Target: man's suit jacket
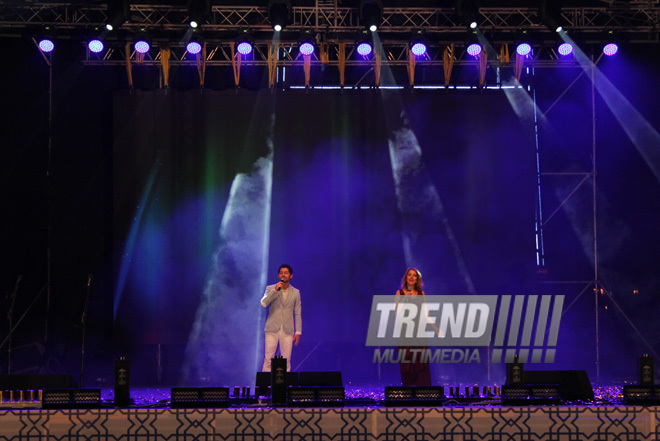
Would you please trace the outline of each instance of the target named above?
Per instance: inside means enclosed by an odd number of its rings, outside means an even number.
[[[261,301],[262,306],[270,306],[268,318],[265,327],[265,332],[270,332],[277,333],[281,326],[287,335],[293,335],[294,331],[301,334],[302,325],[301,320],[301,303],[299,290],[290,285],[289,292],[285,303],[282,291],[275,291],[275,285],[269,285],[266,289],[264,296]],[[295,319],[295,330],[294,327],[294,317]]]

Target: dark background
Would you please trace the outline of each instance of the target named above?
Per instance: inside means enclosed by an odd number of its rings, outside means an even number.
[[[25,313],[14,334],[13,373],[79,373],[82,314],[89,274],[93,274],[87,330],[86,379],[107,385],[112,378],[112,360],[123,353],[132,357],[136,382],[155,383],[159,378],[157,358],[160,350],[163,383],[180,382],[188,339],[221,243],[218,233],[233,178],[269,152],[265,140],[271,133],[274,148],[270,235],[266,281],[272,284],[280,261],[294,265],[294,284],[303,293],[305,332],[293,362],[306,358],[300,370],[342,369],[349,380],[358,383],[378,378],[363,343],[371,294],[393,294],[406,267],[401,235],[418,233],[422,239],[416,250],[429,294],[462,294],[467,290],[454,261],[433,258],[449,254],[436,218],[419,208],[425,202],[407,198],[402,210],[398,207],[387,142],[405,125],[399,113],[404,110],[420,146],[429,181],[414,181],[411,185],[431,184],[438,192],[479,294],[528,293],[528,289],[567,295],[555,368],[587,369],[593,382],[596,376],[594,291],[588,284],[534,284],[552,281],[588,281],[593,279],[593,220],[591,178],[581,185],[544,228],[544,264],[537,278],[534,229],[536,182],[536,145],[529,124],[518,120],[502,91],[329,92],[257,91],[265,82],[263,72],[244,72],[245,90],[233,92],[230,69],[209,68],[207,90],[198,90],[194,67],[172,68],[170,90],[158,90],[158,69],[134,67],[136,90],[128,91],[124,68],[83,66],[80,43],[63,43],[53,55],[53,110],[51,164],[48,160],[48,67],[30,41],[2,39],[0,160],[2,239],[0,267],[3,318],[19,275],[23,276],[16,295],[15,322]],[[596,96],[596,118],[599,279],[611,295],[599,295],[601,383],[635,378],[635,357],[659,351],[656,321],[660,256],[656,228],[660,185],[601,97]],[[589,172],[592,164],[591,82],[584,74],[547,114],[538,134],[541,172]],[[657,131],[658,47],[603,60],[598,66]],[[547,110],[582,70],[578,68],[544,68],[525,75],[524,85],[532,85],[540,112]],[[583,176],[544,175],[541,180],[542,212],[547,218],[572,191]],[[135,248],[145,252],[131,263],[121,299],[117,300],[121,255],[138,207],[145,209]],[[52,287],[48,314],[45,287],[49,228],[51,232]],[[418,67],[418,83],[439,84],[441,69]],[[151,197],[139,204],[155,160],[161,164]],[[378,374],[383,385],[397,380],[396,366],[383,366]],[[458,81],[474,85],[476,72],[467,67],[455,73]],[[435,378],[460,377],[450,365],[435,367]],[[483,368],[471,368],[461,381],[484,381]],[[246,292],[239,278],[236,291],[258,302],[262,290]],[[312,82],[335,75],[328,69],[312,71]],[[260,338],[259,326],[247,326],[246,341]],[[393,81],[405,85],[405,70],[393,71]],[[265,118],[274,112],[277,121],[270,133]],[[292,83],[301,84],[302,69],[288,76]],[[356,81],[364,72],[349,70],[348,83]],[[6,373],[6,343],[0,359]]]

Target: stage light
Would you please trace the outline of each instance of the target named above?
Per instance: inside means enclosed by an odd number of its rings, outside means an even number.
[[[603,50],[603,54],[607,56],[611,56],[615,55],[618,51],[619,48],[617,44],[612,42],[611,42],[604,44]]]
[[[247,55],[251,53],[253,49],[253,42],[252,38],[248,32],[243,32],[237,37],[236,42],[237,51],[243,55]]]
[[[573,46],[569,43],[562,43],[558,48],[558,53],[562,56],[566,56],[570,55],[573,51]]]
[[[189,32],[185,35],[190,36],[186,45],[186,51],[191,54],[196,55],[200,53],[202,49],[203,45],[203,37],[200,32],[196,31]]]
[[[201,52],[202,48],[202,45],[200,41],[194,40],[192,40],[187,44],[186,48],[187,52],[191,53],[191,54],[195,55]]]
[[[269,0],[268,5],[268,16],[274,30],[278,32],[285,28],[288,23],[290,22],[292,9],[290,0]]]
[[[240,33],[237,37],[235,41],[238,52],[243,55],[247,55],[251,53],[253,49],[253,40],[252,36],[248,31],[244,30],[244,31]]]
[[[561,6],[559,1],[555,0],[542,0],[538,12],[538,16],[541,24],[544,24],[550,31],[560,33],[563,29],[564,25],[566,22],[561,13]]]
[[[482,47],[480,44],[476,43],[471,43],[467,48],[467,53],[472,56],[478,56],[482,51]]]
[[[210,0],[188,0],[188,10],[189,24],[191,28],[196,29],[206,21],[209,16],[211,11]]]
[[[38,46],[41,51],[45,53],[49,53],[53,51],[55,47],[54,39],[52,37],[48,36],[44,36],[39,38],[38,42]]]
[[[142,32],[138,33],[134,39],[134,47],[135,51],[141,54],[147,53],[150,49],[150,40],[147,35],[143,30]]]
[[[366,41],[360,41],[357,46],[357,50],[358,54],[364,57],[368,56],[372,53],[373,49],[372,44]]]
[[[302,55],[306,56],[311,55],[314,51],[314,46],[311,42],[307,41],[302,42],[299,47],[299,51]]]
[[[478,25],[479,13],[479,0],[456,0],[455,5],[455,11],[461,21],[471,29],[476,29]]]
[[[522,56],[526,56],[530,54],[532,49],[531,45],[528,43],[524,42],[517,44],[516,50],[517,54],[521,55]]]
[[[105,22],[105,26],[108,31],[111,31],[118,28],[125,23],[129,15],[130,11],[130,0],[109,0],[107,3],[107,18]]]
[[[246,55],[252,52],[253,48],[252,44],[250,42],[244,41],[238,44],[237,48],[238,52],[242,54],[242,55]]]
[[[88,48],[91,52],[96,53],[103,51],[104,47],[104,46],[103,42],[99,39],[93,39],[89,41],[88,42]]]
[[[411,52],[416,56],[421,56],[425,54],[427,50],[426,44],[422,42],[417,42],[412,44],[411,48]]]
[[[360,20],[363,26],[372,32],[376,32],[382,20],[382,11],[383,9],[381,0],[361,0],[359,10]]]
[[[412,53],[416,56],[423,56],[427,51],[427,40],[423,35],[422,31],[418,31],[411,37],[410,42],[410,48]]]

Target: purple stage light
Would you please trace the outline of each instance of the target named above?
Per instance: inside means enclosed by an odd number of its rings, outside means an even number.
[[[98,39],[93,39],[88,42],[88,48],[91,52],[95,53],[99,53],[100,52],[104,49],[104,45],[102,41]]]
[[[476,43],[472,43],[467,47],[467,51],[469,55],[473,56],[477,56],[481,53],[482,49],[481,45],[480,45]]]
[[[371,44],[370,44],[366,42],[363,42],[358,45],[357,50],[358,54],[362,56],[366,56],[370,55],[373,49]]]
[[[603,48],[603,54],[607,56],[611,56],[615,55],[618,51],[618,45],[614,43],[607,43]]]
[[[143,54],[148,52],[150,48],[150,46],[148,42],[143,40],[136,41],[134,46],[136,51],[139,53]]]
[[[563,56],[567,56],[573,52],[573,46],[569,43],[562,43],[558,48],[558,53]]]
[[[186,49],[189,53],[193,54],[197,54],[201,52],[202,48],[201,44],[196,41],[192,41],[187,44]]]
[[[54,43],[51,39],[47,38],[44,38],[39,41],[38,45],[39,49],[43,52],[48,53],[54,50]]]
[[[299,50],[301,54],[306,56],[311,55],[314,51],[314,47],[311,43],[307,42],[305,42],[300,45]]]
[[[237,49],[240,54],[245,55],[249,54],[252,52],[253,48],[252,44],[248,42],[244,41],[238,44]]]
[[[416,56],[421,56],[425,54],[427,49],[426,45],[424,43],[418,42],[412,45],[411,49],[412,53]]]
[[[526,56],[531,52],[532,48],[530,44],[526,43],[522,43],[517,46],[516,51],[519,55],[524,56]]]

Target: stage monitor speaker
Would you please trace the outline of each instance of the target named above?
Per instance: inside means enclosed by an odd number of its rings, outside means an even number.
[[[562,401],[594,401],[594,393],[586,371],[582,370],[537,371],[524,370],[524,385],[557,385]]]
[[[502,403],[505,405],[537,405],[558,404],[562,401],[558,385],[545,384],[541,385],[522,385],[516,384],[514,385],[504,385],[502,388]]]
[[[342,374],[338,371],[330,371],[326,372],[299,372],[299,386],[336,387],[343,387]]]
[[[82,409],[99,408],[101,400],[101,393],[100,389],[44,389],[42,395],[42,409]]]
[[[444,399],[444,386],[390,386],[385,388],[385,405],[389,407],[398,406],[428,406],[437,407],[441,406]]]
[[[35,390],[58,389],[70,389],[78,387],[78,385],[71,375],[0,375],[0,390]]]
[[[220,387],[216,388],[171,388],[171,408],[225,408],[229,406],[229,387]]]
[[[302,386],[298,387],[289,387],[287,390],[287,406],[292,407],[343,407],[345,398],[345,392],[344,387],[323,387]]]
[[[656,405],[660,404],[660,385],[624,385],[623,389],[624,403],[627,405]]]

